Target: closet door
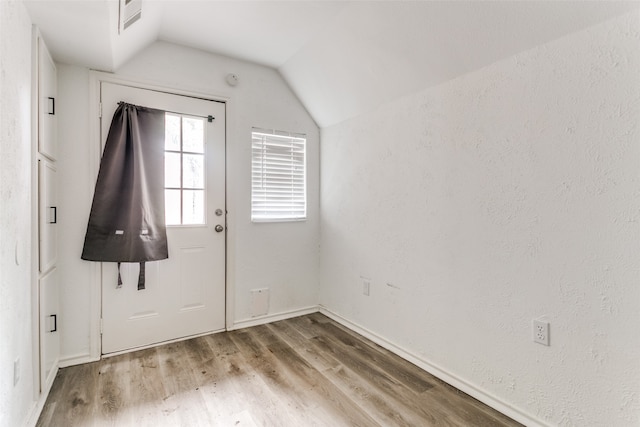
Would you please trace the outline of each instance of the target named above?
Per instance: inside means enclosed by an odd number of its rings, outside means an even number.
[[[60,351],[60,341],[57,327],[59,323],[58,315],[59,311],[59,295],[57,273],[57,269],[53,268],[46,274],[41,277],[39,281],[41,308],[40,306],[40,339],[41,389],[45,389],[53,382],[58,364]]]
[[[38,241],[37,250],[37,267],[37,290],[38,334],[39,349],[37,355],[40,362],[39,383],[41,392],[45,392],[51,387],[58,368],[60,354],[59,313],[59,287],[56,269],[58,237],[57,226],[59,215],[57,200],[57,118],[56,114],[57,78],[55,65],[37,28],[34,32],[35,64],[35,98],[37,105],[33,112],[37,115],[37,126],[35,146],[36,151],[34,160],[37,176],[33,186],[37,196],[37,218],[34,218],[34,224],[37,228]]]
[[[50,269],[54,267],[57,259],[57,223],[58,217],[56,185],[57,176],[55,166],[51,163],[45,160],[38,161],[39,185],[39,270],[41,274],[47,273]]]
[[[52,160],[55,160],[57,155],[57,122],[56,118],[57,76],[55,64],[52,59],[41,37],[38,37],[38,125],[38,152]]]

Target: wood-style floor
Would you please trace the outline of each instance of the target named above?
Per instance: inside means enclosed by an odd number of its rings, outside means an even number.
[[[517,426],[515,422],[319,313],[265,325],[206,336],[104,359],[98,362],[60,369],[37,425],[59,427],[82,426],[222,426],[226,427],[267,426]]]

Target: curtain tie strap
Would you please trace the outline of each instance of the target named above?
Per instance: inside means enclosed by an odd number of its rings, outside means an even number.
[[[120,268],[121,264],[119,261],[117,264],[118,276],[117,283],[117,287],[115,288],[121,288],[122,286],[122,281]]]
[[[138,282],[138,290],[144,290],[145,288],[145,262],[140,262],[140,266]]]

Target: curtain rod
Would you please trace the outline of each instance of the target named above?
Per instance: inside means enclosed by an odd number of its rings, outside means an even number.
[[[160,109],[160,110],[166,112],[164,113],[168,113],[180,115],[187,115],[193,117],[203,118],[206,119],[210,124],[214,119],[215,121],[215,117],[211,115],[205,116],[200,115],[186,114],[184,113]],[[119,101],[118,105],[124,104],[133,105],[137,107],[146,108],[150,108],[152,107],[139,106],[135,104],[127,103],[123,101]]]

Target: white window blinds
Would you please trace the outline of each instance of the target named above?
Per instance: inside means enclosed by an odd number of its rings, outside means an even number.
[[[284,221],[302,220],[306,218],[306,138],[302,135],[284,134],[254,129],[252,133],[252,178],[251,217],[253,222]]]

